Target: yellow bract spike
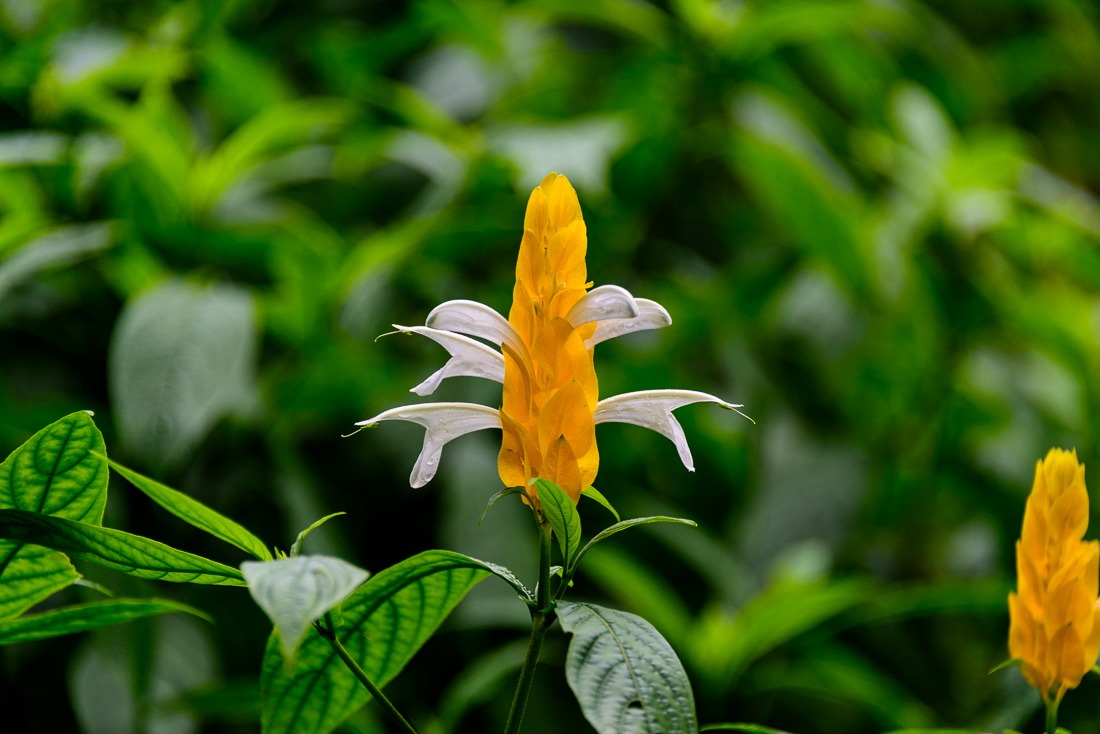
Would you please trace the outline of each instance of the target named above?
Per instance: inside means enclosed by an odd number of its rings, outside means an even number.
[[[1026,504],[1021,537],[1017,545],[1017,593],[1010,594],[1008,600],[1010,617],[1009,648],[1011,656],[1021,662],[1021,669],[1027,682],[1038,690],[1045,703],[1057,703],[1068,689],[1075,688],[1100,655],[1100,601],[1097,596],[1100,579],[1100,543],[1082,541],[1088,522],[1088,498],[1084,475],[1084,465],[1078,462],[1075,451],[1053,449],[1037,464],[1033,487]]]
[[[509,320],[527,349],[527,357],[506,353],[501,419],[504,436],[497,464],[504,484],[514,487],[521,476],[525,487],[536,476],[556,483],[577,503],[582,490],[594,480],[598,467],[593,415],[598,399],[598,385],[591,352],[583,343],[595,328],[590,323],[577,328],[564,318],[590,287],[586,267],[587,236],[577,195],[566,177],[551,172],[530,195],[516,269],[516,283]]]

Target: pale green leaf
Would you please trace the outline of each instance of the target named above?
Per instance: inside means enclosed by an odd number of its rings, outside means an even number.
[[[552,527],[562,553],[564,567],[570,568],[580,546],[581,534],[581,521],[572,500],[558,485],[539,477],[534,482],[542,508],[543,515]]]
[[[28,243],[13,254],[0,262],[0,302],[4,301],[5,297],[14,286],[44,270],[66,266],[97,255],[107,250],[112,241],[112,230],[110,224],[96,223],[59,227]]]
[[[672,734],[697,732],[693,694],[684,668],[670,645],[647,621],[635,615],[586,603],[558,602],[557,611],[563,630],[573,636],[568,649],[566,663],[566,678],[577,699],[586,718],[599,734]]]
[[[325,516],[316,521],[299,533],[291,547],[289,555],[293,557],[299,556],[305,539],[311,532],[324,524],[329,520],[347,514],[344,512],[336,512]]]
[[[605,508],[612,514],[617,522],[622,521],[618,512],[606,497],[593,486],[590,486],[581,491],[582,496],[592,499]]]
[[[335,624],[340,640],[376,685],[382,686],[395,677],[470,589],[495,571],[487,564],[451,551],[427,551],[386,569],[369,579],[344,601]],[[310,634],[300,646],[294,668],[288,672],[275,635],[269,639],[264,658],[261,680],[263,699],[262,727],[265,734],[327,734],[370,697],[321,635]]]
[[[210,534],[235,546],[261,560],[271,560],[271,553],[261,540],[241,525],[187,495],[140,474],[112,460],[108,460],[110,466],[151,499],[173,515]]]
[[[193,607],[167,600],[113,599],[70,606],[38,614],[26,615],[0,623],[0,645],[29,641],[88,631],[98,628],[156,615],[179,612],[191,614],[210,621],[206,615]]]
[[[108,362],[112,406],[123,441],[131,451],[151,464],[173,465],[184,459],[221,418],[249,408],[255,401],[255,365],[258,343],[252,295],[242,288],[223,284],[203,287],[171,279],[140,295],[125,305],[111,339]]]
[[[102,436],[89,415],[83,411],[70,414],[36,433],[0,464],[0,509],[19,509],[97,524],[101,522],[106,501],[107,475]],[[59,553],[8,539],[0,541],[0,620],[14,617],[59,590],[69,585],[79,577],[69,560]]]
[[[241,586],[247,585],[237,569],[168,546],[153,540],[121,531],[21,510],[0,510],[0,538],[53,548],[79,560],[83,560],[140,578],[173,582]]]
[[[272,621],[281,643],[284,658],[292,660],[302,639],[313,622],[332,609],[368,578],[368,572],[340,559],[326,556],[296,556],[290,558],[261,562],[248,561],[241,564],[241,569],[252,597]]]

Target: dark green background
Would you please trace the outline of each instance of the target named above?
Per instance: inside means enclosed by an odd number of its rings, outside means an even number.
[[[1038,700],[1014,670],[986,673],[1005,658],[1013,550],[1035,461],[1055,444],[1097,461],[1100,286],[1100,35],[1095,6],[1068,0],[705,2],[421,0],[412,3],[270,0],[147,2],[5,0],[0,14],[0,455],[71,410],[93,409],[112,457],[199,498],[284,548],[317,516],[347,511],[311,537],[306,552],[336,553],[374,572],[427,547],[451,548],[508,566],[531,579],[535,531],[512,497],[476,526],[485,501],[499,488],[491,433],[449,445],[439,477],[421,491],[407,486],[421,430],[394,423],[345,439],[354,422],[415,399],[406,391],[443,363],[444,352],[425,340],[378,336],[393,323],[416,325],[442,300],[467,297],[507,310],[527,193],[551,169],[568,175],[578,189],[589,233],[589,277],[662,302],[674,326],[602,345],[595,352],[602,395],[666,386],[705,390],[745,404],[756,425],[708,405],[680,410],[698,468],[687,474],[664,438],[632,426],[601,426],[599,488],[625,515],[670,514],[698,519],[701,528],[637,529],[589,555],[572,594],[645,615],[676,647],[694,684],[701,722],[752,721],[807,734],[859,733],[922,726],[1039,730]],[[15,646],[0,652],[6,718],[33,731],[256,731],[257,677],[267,622],[242,591],[145,585],[86,567],[87,576],[121,593],[174,597],[209,611],[216,625],[173,617],[97,635]],[[488,580],[388,690],[424,732],[501,730],[524,640],[524,607]],[[160,512],[116,476],[106,523],[234,564],[244,559]],[[545,649],[525,732],[584,730],[561,669],[565,640],[557,631]],[[1061,722],[1078,734],[1100,728],[1099,686],[1088,680],[1063,703]],[[499,387],[462,378],[436,396],[496,405]],[[370,708],[345,725],[346,732],[384,731]],[[581,502],[589,533],[611,521],[602,507]],[[98,597],[78,586],[59,601]]]

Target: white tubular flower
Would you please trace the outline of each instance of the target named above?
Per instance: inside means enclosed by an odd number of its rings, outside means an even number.
[[[421,396],[431,395],[446,377],[466,376],[484,378],[500,383],[504,382],[504,359],[502,354],[473,339],[453,332],[419,326],[409,327],[393,324],[394,328],[402,333],[423,335],[445,348],[452,357],[446,364],[410,391]]]
[[[354,424],[363,427],[373,427],[381,422],[389,420],[401,420],[415,423],[426,428],[423,446],[410,476],[410,484],[414,489],[423,486],[433,478],[437,470],[443,446],[454,439],[474,431],[491,428],[501,428],[500,412],[482,405],[467,403],[425,403],[391,409],[374,417]]]
[[[409,480],[413,487],[423,486],[436,474],[443,446],[455,438],[483,428],[500,428],[503,434],[497,469],[505,485],[529,487],[532,479],[540,476],[560,486],[575,502],[596,477],[599,461],[594,425],[609,422],[630,423],[659,432],[673,442],[686,469],[695,470],[683,429],[671,412],[690,403],[709,402],[734,411],[741,407],[705,393],[686,390],[659,390],[635,392],[599,400],[593,353],[595,345],[622,335],[671,325],[670,315],[658,302],[636,297],[617,285],[591,286],[585,263],[587,236],[576,193],[564,177],[550,173],[531,195],[524,223],[511,309],[507,318],[485,304],[469,300],[449,300],[431,311],[422,327],[394,326],[399,332],[423,335],[445,348],[451,359],[411,391],[418,395],[431,395],[446,377],[471,376],[502,383],[501,409],[465,403],[430,403],[391,409],[356,425],[369,427],[390,419],[414,422],[426,428],[424,443]]]
[[[690,390],[668,389],[640,391],[621,394],[599,401],[593,415],[595,424],[615,422],[637,425],[660,433],[673,442],[682,462],[689,472],[695,472],[693,461],[683,428],[671,412],[676,409],[691,404],[703,402],[713,403],[743,415],[738,409],[744,405],[729,403],[709,394]]]

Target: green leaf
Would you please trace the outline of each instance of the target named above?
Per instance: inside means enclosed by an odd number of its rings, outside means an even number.
[[[244,562],[240,566],[252,597],[272,621],[282,644],[282,654],[286,660],[292,661],[300,643],[312,623],[337,605],[368,578],[368,572],[338,558],[323,556],[296,556],[289,558],[263,562]]]
[[[573,635],[567,652],[566,676],[586,718],[600,734],[675,734],[682,732],[693,734],[697,731],[693,694],[684,668],[670,645],[647,621],[635,615],[586,603],[558,602],[557,611],[564,631]]]
[[[472,587],[496,571],[490,565],[454,552],[436,550],[423,552],[373,576],[343,602],[336,627],[340,640],[375,684],[381,687],[395,677]],[[262,731],[266,734],[326,734],[369,699],[369,694],[343,665],[331,647],[320,635],[308,635],[298,650],[295,668],[287,672],[278,640],[273,634],[266,647],[261,678],[263,697]]]
[[[552,527],[562,553],[564,567],[570,568],[580,546],[581,534],[580,518],[572,499],[557,485],[542,478],[536,478],[534,482],[542,508],[543,515]]]
[[[581,491],[582,496],[589,497],[607,509],[615,518],[617,522],[622,521],[619,514],[606,497],[593,486],[590,486]]]
[[[305,539],[311,532],[324,524],[331,519],[347,514],[344,512],[336,512],[323,517],[316,521],[299,533],[291,547],[289,555],[292,557],[296,557],[300,555],[301,549]]]
[[[105,452],[102,436],[89,415],[82,411],[68,415],[36,433],[0,464],[0,509],[15,509],[47,514],[97,524],[101,522],[106,501],[107,479],[106,463],[100,455]],[[56,552],[10,540],[0,540],[0,620],[14,617],[50,595],[74,582],[79,576],[68,559]]]
[[[104,223],[63,226],[49,232],[34,240],[0,262],[0,304],[15,285],[43,270],[70,265],[101,253],[110,246],[112,239],[111,225]]]
[[[178,612],[187,613],[211,621],[204,613],[190,606],[167,600],[114,599],[93,602],[61,608],[39,614],[27,615],[0,623],[0,645],[43,639],[68,634],[83,632],[98,628],[156,615]]]
[[[635,526],[656,523],[670,523],[686,525],[692,527],[698,527],[697,523],[687,519],[664,516],[651,516],[621,521],[605,529],[593,537],[578,553],[573,568],[580,562],[581,557],[598,543],[617,533]]]
[[[189,496],[142,475],[112,460],[107,460],[110,466],[151,499],[172,514],[195,527],[231,544],[261,560],[272,560],[272,554],[259,538],[242,526]]]
[[[241,586],[246,585],[240,572],[236,569],[202,557],[172,548],[156,541],[121,531],[21,510],[0,510],[0,537],[46,547],[61,551],[74,558],[87,561],[140,578],[173,582]]]

